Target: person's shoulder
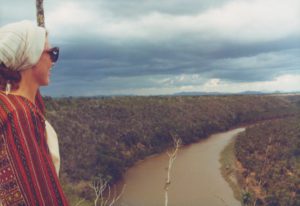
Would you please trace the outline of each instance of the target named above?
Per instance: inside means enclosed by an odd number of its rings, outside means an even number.
[[[9,96],[4,93],[5,92],[0,91],[0,109],[1,113],[9,113],[14,110],[14,109],[9,98]]]
[[[5,121],[6,122],[9,115],[10,114],[11,114],[14,109],[13,108],[10,103],[9,97],[4,93],[5,92],[0,91],[0,125],[3,125]]]
[[[9,94],[8,95],[1,91],[0,92],[0,116],[3,115],[18,113],[21,111],[27,111],[31,110],[29,108],[20,97],[15,95]]]
[[[8,121],[9,117],[11,117],[11,119],[15,119],[22,118],[26,116],[28,116],[32,113],[34,113],[31,108],[24,100],[21,96],[14,95],[12,94],[8,94],[8,95],[1,91],[0,92],[0,125],[3,124]]]

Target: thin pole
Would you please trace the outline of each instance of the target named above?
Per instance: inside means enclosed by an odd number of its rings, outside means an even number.
[[[37,21],[37,25],[41,27],[44,27],[45,29],[45,20],[44,15],[43,0],[36,0],[36,7]],[[44,105],[40,91],[40,89],[38,89],[36,96],[36,100],[36,101],[40,103],[38,104]],[[37,98],[38,97],[39,95],[39,98]]]
[[[36,4],[37,18],[37,22],[38,26],[45,27],[45,22],[44,11],[43,4],[43,0],[36,0]]]

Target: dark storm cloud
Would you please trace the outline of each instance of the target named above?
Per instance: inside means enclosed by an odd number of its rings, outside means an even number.
[[[45,1],[46,23],[50,28],[50,39],[53,45],[59,45],[61,49],[60,60],[53,70],[51,87],[43,90],[52,95],[107,94],[127,89],[127,93],[136,89],[174,87],[200,85],[211,79],[219,79],[230,82],[256,82],[271,81],[281,75],[300,75],[300,45],[299,30],[297,26],[292,24],[287,26],[279,22],[277,27],[269,27],[275,31],[262,30],[269,25],[268,21],[262,21],[254,20],[259,15],[254,12],[253,19],[248,17],[233,18],[229,17],[235,8],[243,10],[248,1],[217,0],[213,1],[180,0],[164,1],[155,0],[149,1],[104,0],[100,1],[93,0],[85,1]],[[25,18],[35,21],[35,6],[34,0],[30,3],[19,0],[5,1],[5,6],[0,7],[0,25]],[[263,7],[267,1],[257,1],[249,4],[250,8],[256,3],[260,3]],[[192,75],[199,75],[194,80]],[[210,12],[213,8],[216,15]],[[4,1],[0,0],[2,6]],[[275,0],[274,5],[279,2]],[[224,26],[222,22],[224,16]],[[243,23],[243,18],[247,18]],[[264,16],[260,14],[263,20]]]
[[[93,42],[84,41],[74,45],[64,46],[62,52],[62,61],[60,65],[66,73],[73,72],[70,76],[70,80],[76,76],[82,76],[85,71],[86,75],[82,78],[88,79],[114,77],[142,76],[149,75],[174,75],[183,73],[190,74],[202,74],[208,77],[219,78],[236,81],[258,81],[269,80],[281,73],[287,63],[295,63],[285,70],[297,70],[297,65],[300,63],[296,61],[300,46],[294,43],[299,42],[297,38],[287,38],[282,40],[249,45],[230,42],[218,42],[219,48],[215,51],[207,51],[209,44],[198,42],[202,46],[197,47],[182,40],[175,42],[166,42],[162,45],[150,44],[146,42],[125,43],[120,45],[114,45],[113,42]],[[267,55],[269,53],[273,53],[279,55],[290,55],[290,58],[294,58],[294,62],[290,59],[276,61],[277,56]],[[85,68],[76,70],[71,68]]]

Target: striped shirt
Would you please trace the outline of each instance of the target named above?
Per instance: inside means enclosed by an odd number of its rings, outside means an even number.
[[[49,150],[46,139],[45,120],[44,116],[38,105],[33,103],[24,97],[10,94],[6,95],[0,91],[0,200],[4,206],[67,206],[68,203],[60,184]]]

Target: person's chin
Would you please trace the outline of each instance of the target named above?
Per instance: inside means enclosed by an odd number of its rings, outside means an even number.
[[[44,82],[39,86],[48,86],[50,82],[50,80],[48,80]]]
[[[50,85],[49,84],[51,80],[50,79],[50,74],[46,80],[46,85]]]

